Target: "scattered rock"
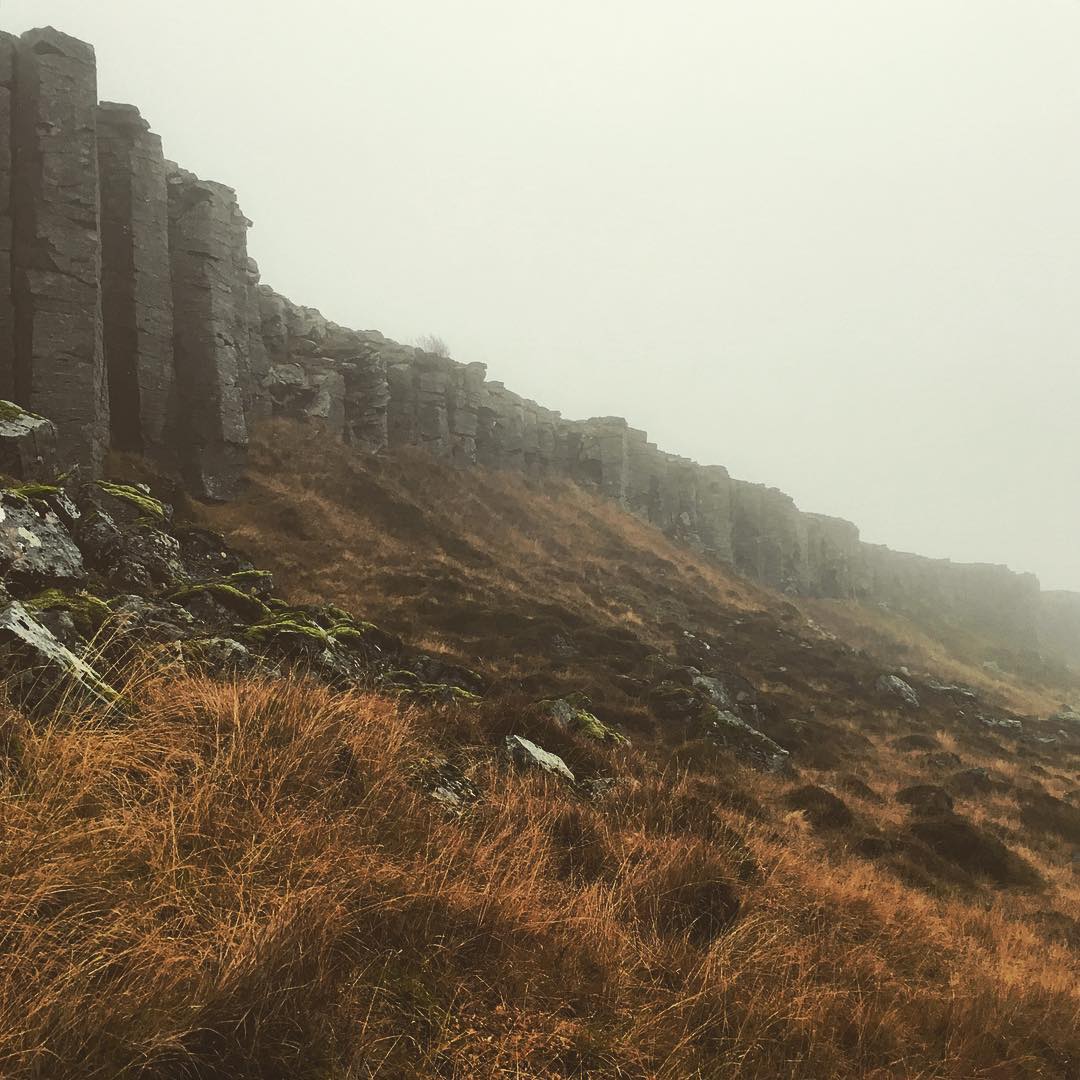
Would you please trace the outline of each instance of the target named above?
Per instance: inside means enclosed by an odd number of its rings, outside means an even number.
[[[625,736],[606,725],[591,712],[591,702],[584,694],[576,693],[562,698],[548,699],[539,703],[542,710],[563,728],[596,740],[621,745],[629,745],[629,741]]]
[[[87,577],[82,554],[56,514],[39,501],[30,499],[17,491],[6,490],[0,493],[0,572],[7,587],[15,594],[24,597],[34,590],[52,586],[68,587],[82,583]]]
[[[10,601],[0,612],[0,670],[17,686],[26,705],[32,707],[53,704],[55,694],[74,691],[77,698],[111,707],[118,701],[118,695],[91,666],[65,646],[17,601]]]
[[[0,400],[0,472],[17,480],[25,482],[46,481],[56,477],[60,471],[56,450],[56,431],[51,421],[31,413],[8,401]]]
[[[916,692],[911,686],[897,675],[883,674],[877,680],[876,687],[880,692],[900,699],[908,706],[913,709],[919,709],[920,702]]]
[[[790,765],[790,755],[788,751],[733,713],[710,706],[704,721],[705,732],[709,737],[747,762],[767,771],[777,773],[785,771]]]
[[[531,741],[520,736],[508,735],[505,740],[505,748],[512,761],[521,768],[536,769],[555,775],[572,783],[576,780],[574,774],[560,757],[541,748]]]

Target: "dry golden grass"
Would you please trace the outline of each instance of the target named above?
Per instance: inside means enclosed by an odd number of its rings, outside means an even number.
[[[301,681],[227,684],[176,675],[135,687],[129,723],[83,714],[34,724],[9,711],[2,720],[7,763],[0,786],[0,1076],[124,1078],[585,1077],[1067,1077],[1080,1062],[1080,1000],[1073,954],[1035,939],[1002,898],[988,907],[920,895],[865,863],[825,850],[796,818],[749,815],[731,806],[731,789],[768,804],[783,785],[717,762],[685,772],[665,771],[646,754],[589,750],[598,771],[619,769],[624,782],[599,805],[503,766],[485,750],[463,757],[483,796],[474,809],[455,818],[417,790],[414,770],[465,729],[489,745],[495,708],[467,718],[410,709],[365,693],[336,694]]]
[[[1025,711],[1042,711],[1060,688],[995,680],[931,636],[893,618],[834,605],[808,605],[812,618],[844,640],[822,638],[787,601],[745,583],[572,484],[453,470],[416,453],[384,461],[359,458],[315,433],[277,424],[255,444],[251,488],[236,504],[193,511],[276,572],[280,591],[300,602],[335,602],[402,634],[413,646],[482,668],[493,684],[482,707],[458,710],[411,707],[368,693],[337,694],[301,680],[219,683],[177,672],[137,680],[127,722],[83,713],[32,722],[9,708],[0,719],[0,1076],[21,1080],[359,1080],[363,1078],[902,1078],[992,1080],[1080,1077],[1080,1001],[1076,953],[1039,921],[1080,919],[1080,879],[1061,840],[1023,830],[1018,793],[1037,784],[1056,796],[1077,786],[1076,759],[1014,757],[940,701],[912,717],[873,693],[880,666],[904,663],[966,682]],[[641,675],[643,649],[676,653],[684,627],[714,637],[717,664],[746,676],[765,696],[762,722],[813,719],[792,780],[748,772],[710,744],[660,726],[618,678]],[[896,746],[897,735],[935,732],[941,751],[990,770],[1013,787],[956,800],[958,812],[1005,842],[1041,879],[1023,889],[953,881],[856,854],[861,839],[903,835],[911,814],[892,797],[905,785],[944,781],[941,768]],[[598,803],[501,763],[494,750],[507,732],[525,734],[565,757],[579,777],[617,776],[620,783]],[[529,708],[541,690],[588,689],[603,720],[632,732],[633,749],[602,746],[561,730]],[[823,833],[782,802],[791,788],[813,782],[843,792],[856,821]],[[454,816],[423,792],[420,777],[450,758],[482,792],[474,807]],[[881,800],[853,796],[838,782],[857,771]],[[572,655],[557,657],[557,636],[573,637]]]

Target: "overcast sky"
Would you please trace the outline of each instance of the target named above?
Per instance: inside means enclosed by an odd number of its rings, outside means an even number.
[[[1080,3],[1062,0],[187,0],[0,0],[0,24],[15,32],[50,23],[97,45],[101,97],[139,104],[173,157],[202,176],[235,185],[255,226],[249,244],[269,284],[342,323],[408,341],[432,332],[445,338],[457,359],[487,361],[490,376],[570,417],[623,414],[665,448],[787,490],[803,508],[854,519],[868,540],[955,560],[997,562],[1038,573],[1045,587],[1080,588]]]

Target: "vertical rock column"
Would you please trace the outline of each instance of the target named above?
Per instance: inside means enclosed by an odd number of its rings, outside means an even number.
[[[234,191],[220,184],[202,181],[192,174],[174,167],[169,173],[169,230],[174,313],[175,409],[172,418],[172,437],[186,482],[198,497],[225,500],[237,492],[246,460],[247,439],[240,366],[247,347],[245,321],[236,308],[237,295],[236,219],[239,213]]]
[[[145,452],[159,459],[164,455],[165,432],[173,378],[173,309],[169,254],[168,191],[161,142],[134,106],[103,102],[98,111],[98,157],[101,185],[101,217],[103,262],[102,289],[105,359],[107,364],[113,445],[120,449]]]
[[[109,438],[109,400],[103,352],[100,281],[101,250],[96,124],[97,96],[95,57],[92,47],[47,27],[23,34],[16,51],[15,79],[14,258],[15,344],[14,387],[18,402],[55,421],[61,460],[79,463],[94,473],[101,469]]]
[[[15,54],[17,39],[12,35],[0,32],[0,398],[11,400],[15,394],[14,321],[12,266],[13,229],[12,206],[12,175],[13,155],[12,137]]]

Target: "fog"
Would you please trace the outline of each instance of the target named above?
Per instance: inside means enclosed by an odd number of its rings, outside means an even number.
[[[665,448],[787,490],[804,509],[851,518],[870,541],[956,560],[998,562],[1038,573],[1045,587],[1080,588],[1080,12],[1074,0],[408,0],[184,0],[1,0],[0,25],[14,32],[49,23],[97,45],[101,98],[136,103],[165,140],[166,154],[203,176],[233,184],[255,225],[249,245],[273,287],[340,322],[407,341],[432,332],[447,340],[456,359],[487,361],[490,376],[570,417],[623,414]]]

